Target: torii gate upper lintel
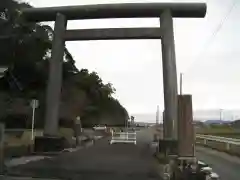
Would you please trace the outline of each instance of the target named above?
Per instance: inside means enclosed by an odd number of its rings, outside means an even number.
[[[122,4],[106,4],[90,5],[68,6],[36,8],[28,8],[22,10],[22,14],[25,19],[29,21],[33,21],[37,22],[44,21],[55,21],[57,12],[66,16],[67,20],[90,19],[116,18],[145,18],[158,17],[164,10],[169,9],[171,12],[173,18],[203,18],[206,14],[206,3],[124,3]]]
[[[173,26],[173,18],[202,18],[206,16],[206,3],[127,3],[125,4],[107,4],[93,5],[71,6],[23,9],[21,16],[27,21],[37,22],[44,21],[55,21],[53,44],[52,45],[52,55],[50,65],[50,69],[48,85],[47,89],[46,112],[44,134],[48,136],[56,136],[58,131],[59,108],[62,80],[62,64],[64,49],[64,42],[68,40],[96,40],[119,39],[161,39],[162,47],[162,58],[163,74],[164,94],[165,116],[166,129],[164,134],[165,138],[177,139],[177,103],[178,105],[177,96],[177,77]],[[122,18],[138,18],[143,18],[160,17],[160,28],[129,28],[107,29],[85,30],[66,30],[67,20],[84,19]]]

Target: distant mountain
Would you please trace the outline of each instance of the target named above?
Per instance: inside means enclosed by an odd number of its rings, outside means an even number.
[[[220,112],[220,109],[208,109],[206,110],[194,110],[193,113],[193,120],[196,121],[205,122],[206,124],[210,123],[229,123],[230,119],[232,121],[236,119],[239,119],[240,121],[240,110],[236,109],[230,110],[226,109],[222,109]],[[146,122],[155,123],[156,121],[156,112],[150,112],[148,113],[134,113],[130,115],[133,115],[135,117],[135,121],[138,122]],[[159,122],[162,122],[162,116],[161,111],[163,110],[160,110],[159,117]],[[221,118],[222,120],[219,119]]]
[[[240,110],[235,109],[231,110],[223,109],[222,110],[218,109],[210,109],[206,110],[194,110],[193,114],[194,116],[194,120],[204,121],[209,120],[220,120],[220,115],[222,120],[227,121],[237,119],[239,119],[240,115]]]
[[[227,124],[231,123],[231,121],[221,120],[207,120],[203,122],[206,124]]]

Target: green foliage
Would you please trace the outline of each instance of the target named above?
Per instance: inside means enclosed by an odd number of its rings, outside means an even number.
[[[73,76],[72,81],[71,83],[75,85],[75,87],[80,89],[84,91],[89,99],[87,107],[86,105],[83,110],[81,115],[83,119],[87,119],[91,117],[98,118],[104,115],[109,114],[114,117],[117,116],[122,117],[123,121],[128,117],[128,114],[124,107],[122,107],[118,100],[114,99],[112,95],[115,91],[111,83],[104,84],[101,79],[96,72],[91,72],[90,74],[87,69],[83,69]]]
[[[7,91],[11,90],[15,93],[19,91],[18,93],[22,94],[29,97],[36,96],[45,88],[48,75],[48,65],[50,57],[51,49],[51,41],[52,31],[51,27],[47,26],[42,26],[41,24],[31,23],[27,23],[22,20],[19,16],[20,8],[26,7],[30,7],[28,4],[11,1],[11,3],[4,0],[3,3],[5,3],[5,7],[2,11],[6,18],[1,20],[0,24],[4,25],[0,33],[1,37],[0,42],[0,49],[4,49],[4,52],[0,52],[2,57],[0,63],[2,65],[9,66],[3,81],[8,82],[2,84]],[[65,47],[63,66],[63,77],[66,78],[71,74],[77,71],[77,69],[74,64],[75,63],[71,55]],[[8,83],[9,87],[5,87]]]

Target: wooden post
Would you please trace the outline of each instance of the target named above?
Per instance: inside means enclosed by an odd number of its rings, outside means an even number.
[[[167,127],[167,123],[165,117],[165,112],[164,110],[162,114],[163,120],[163,139],[168,139],[168,135],[167,131],[168,131]]]
[[[194,157],[195,155],[195,137],[193,125],[193,121],[192,104],[192,96],[190,95],[179,95],[178,98],[178,121],[179,119],[178,128],[178,153],[179,157]]]

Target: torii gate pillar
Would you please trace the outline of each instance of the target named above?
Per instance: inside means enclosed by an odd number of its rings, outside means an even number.
[[[47,89],[46,108],[45,116],[44,135],[49,136],[53,136],[57,135],[58,131],[59,115],[59,106],[61,97],[62,81],[62,65],[64,53],[64,49],[65,43],[64,37],[66,29],[67,21],[66,17],[62,14],[58,13],[56,16],[53,38],[52,49],[51,60],[49,63],[49,73]]]
[[[177,120],[178,116],[177,98],[178,94],[177,89],[177,78],[175,50],[174,39],[173,24],[173,20],[172,15],[170,10],[166,10],[161,14],[160,19],[160,27],[162,35],[161,43],[162,45],[162,61],[163,77],[164,99],[165,112],[164,123],[166,123],[165,129],[166,128],[167,128],[166,133],[164,138],[168,139],[177,140]]]

